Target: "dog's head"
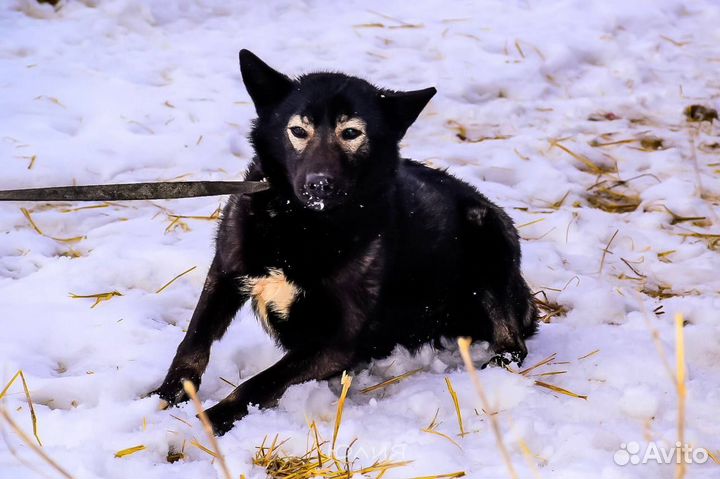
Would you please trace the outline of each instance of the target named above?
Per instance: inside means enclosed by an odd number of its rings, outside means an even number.
[[[393,176],[399,162],[398,143],[436,91],[433,87],[418,91],[398,92],[380,89],[361,79],[337,73],[314,73],[292,79],[274,70],[249,51],[243,49],[240,53],[240,63],[243,80],[258,114],[251,137],[262,171],[269,179],[272,186],[285,191],[306,208],[316,211],[330,210],[353,200],[361,201],[369,195],[378,194]]]

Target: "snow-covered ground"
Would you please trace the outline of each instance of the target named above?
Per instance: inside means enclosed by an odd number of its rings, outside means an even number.
[[[652,337],[655,331],[671,369],[675,369],[674,314],[684,313],[688,391],[686,443],[720,454],[720,236],[720,221],[720,141],[718,124],[688,124],[682,110],[693,103],[720,108],[720,8],[715,0],[386,2],[378,0],[229,2],[225,0],[70,0],[56,13],[29,0],[5,0],[0,7],[0,189],[56,185],[184,179],[239,179],[253,154],[245,138],[254,112],[240,79],[236,52],[245,47],[290,75],[322,68],[345,71],[397,90],[436,86],[439,92],[403,142],[404,155],[448,169],[474,185],[512,214],[524,239],[524,272],[537,296],[559,310],[529,343],[528,367],[555,353],[554,361],[523,376],[497,368],[481,370],[481,380],[495,407],[512,460],[521,477],[566,478],[672,477],[675,465],[615,465],[622,444],[672,446],[677,438],[677,393]],[[220,466],[190,441],[208,445],[191,405],[158,412],[158,399],[142,397],[159,384],[188,323],[212,255],[214,221],[170,216],[211,216],[221,198],[106,204],[0,204],[0,389],[21,368],[27,378],[45,451],[77,478],[220,478]],[[338,441],[343,446],[357,438],[351,453],[362,466],[384,458],[414,461],[383,476],[387,479],[465,472],[470,477],[508,477],[493,435],[458,353],[427,350],[412,358],[404,350],[355,374]],[[334,380],[291,387],[275,410],[254,411],[219,441],[234,477],[263,478],[264,469],[252,466],[252,456],[266,435],[289,439],[283,450],[296,454],[305,452],[309,420],[316,420],[323,438],[331,438],[339,385]],[[216,344],[199,394],[206,408],[225,396],[234,384],[270,365],[280,354],[245,308],[222,341]],[[0,442],[0,478],[54,475],[6,426]],[[24,431],[32,431],[30,415],[18,380],[2,402]],[[417,368],[424,370],[379,392],[364,394],[359,389]],[[453,379],[468,434],[461,438],[445,377]],[[720,477],[720,464],[689,465],[688,477]],[[585,401],[536,386],[537,379],[589,397]],[[122,293],[91,308],[94,300],[69,297],[114,292]],[[185,460],[167,463],[168,450],[185,442]],[[458,443],[424,431],[437,411],[440,431]],[[161,285],[194,265],[195,269],[158,294]],[[139,444],[147,448],[119,459],[114,453]],[[25,207],[43,235],[33,228],[20,207]]]

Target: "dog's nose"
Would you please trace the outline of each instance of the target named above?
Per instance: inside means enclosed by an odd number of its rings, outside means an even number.
[[[332,177],[325,174],[321,174],[311,173],[306,176],[305,187],[306,192],[315,197],[325,199],[334,195],[336,191],[335,181]]]

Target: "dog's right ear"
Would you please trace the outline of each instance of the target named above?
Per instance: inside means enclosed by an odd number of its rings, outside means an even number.
[[[270,67],[254,54],[248,50],[244,49],[239,52],[240,67],[244,83],[257,111],[258,115],[262,115],[265,110],[276,105],[290,93],[293,83],[291,79]]]

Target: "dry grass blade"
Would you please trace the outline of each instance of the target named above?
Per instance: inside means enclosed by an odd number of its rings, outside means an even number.
[[[684,448],[685,442],[685,432],[686,402],[687,390],[685,380],[685,354],[684,331],[684,318],[682,314],[676,314],[675,319],[676,347],[676,386],[678,397],[678,414],[677,425],[678,441]],[[686,474],[686,466],[684,461],[678,461],[676,466],[675,479],[683,479]]]
[[[428,429],[426,428],[421,430],[423,432],[439,436],[447,440],[457,447],[462,450],[462,446],[458,443],[448,435],[434,429]]]
[[[35,444],[14,421],[5,408],[0,408],[0,415],[8,424],[13,431],[19,436],[21,440],[37,454],[48,464],[60,474],[67,479],[73,479],[73,476],[70,474],[44,452],[43,449]]]
[[[707,217],[702,216],[682,216],[677,214],[671,210],[665,205],[661,206],[672,216],[671,225],[675,225],[681,223],[690,221],[697,225],[702,226],[707,226]]]
[[[314,448],[317,452],[318,465],[321,467],[323,466],[323,457],[319,432],[317,428],[317,424],[313,421],[310,426],[311,431],[313,434]]]
[[[72,213],[86,210],[107,208],[113,206],[118,206],[117,204],[109,202],[104,202],[100,204],[78,207],[72,208],[68,208],[60,210],[61,213]]]
[[[43,446],[38,433],[38,423],[37,418],[27,382],[22,370],[19,370],[0,393],[0,401],[5,396],[7,392],[17,379],[20,378],[23,386],[24,393],[26,397],[31,417],[33,432],[39,446]]]
[[[544,377],[565,374],[569,371],[566,370],[562,370],[560,371],[554,371],[541,373],[531,376],[538,377]]]
[[[605,259],[607,254],[611,254],[613,253],[609,249],[612,243],[619,232],[618,228],[616,230],[611,237],[606,246],[602,251],[603,251],[601,258],[599,270],[599,273],[602,273],[604,267]]]
[[[579,360],[583,360],[588,358],[600,352],[600,349],[596,349],[587,354],[577,358]]]
[[[216,221],[220,219],[222,211],[221,207],[217,207],[211,214],[206,216],[200,215],[182,215],[168,214],[169,218],[178,219],[206,220],[207,221]]]
[[[175,217],[168,226],[165,230],[165,233],[169,233],[174,231],[179,228],[184,232],[188,232],[192,230],[191,229],[188,224],[183,221],[180,217]]]
[[[539,291],[545,299],[541,299],[536,296],[532,297],[537,308],[543,313],[539,320],[545,323],[550,323],[553,317],[566,315],[570,311],[567,307],[556,302],[550,301],[545,294],[544,291]]]
[[[232,387],[234,389],[238,387],[239,386],[226,379],[222,377],[219,377],[220,381],[221,380]]]
[[[353,28],[385,28],[385,25],[381,23],[364,23],[362,24],[357,24],[353,25]]]
[[[167,288],[177,280],[183,276],[191,272],[197,268],[197,266],[194,266],[177,275],[165,284],[154,293],[158,294],[163,291]]]
[[[436,430],[440,423],[437,422],[437,417],[439,413],[439,409],[438,409],[433,419],[429,425],[425,428],[420,431],[440,436],[444,438],[451,442],[455,446],[462,450],[462,447],[456,441],[446,434],[445,434]]]
[[[123,449],[115,453],[114,457],[116,458],[120,458],[131,455],[137,452],[147,449],[145,445],[140,445],[132,447],[124,449]]]
[[[37,225],[33,219],[29,211],[25,208],[21,208],[21,211],[30,224],[34,231],[41,236],[51,239],[58,242],[69,244],[77,243],[85,238],[84,236],[73,237],[69,238],[58,238],[45,234]]]
[[[466,433],[464,429],[462,414],[460,409],[459,400],[456,392],[453,387],[450,377],[445,377],[445,381],[447,386],[448,391],[452,399],[455,410],[460,431],[460,437],[465,437]]]
[[[536,380],[535,385],[551,390],[555,392],[580,399],[587,400],[588,396],[586,395],[580,395],[573,392],[557,386],[551,384]]]
[[[589,142],[590,146],[599,148],[634,143],[638,141],[637,139],[624,139],[622,140],[618,140],[603,142],[597,140],[593,140]]]
[[[421,368],[417,368],[417,369],[409,371],[403,374],[399,375],[377,384],[365,388],[360,391],[362,393],[369,393],[389,386],[397,383],[423,370]]]
[[[89,298],[96,299],[94,303],[91,307],[91,309],[96,307],[99,304],[104,301],[108,301],[115,297],[123,296],[123,294],[117,291],[113,291],[109,292],[101,293],[86,295],[80,295],[72,293],[69,293],[71,298],[76,299],[85,299]]]
[[[518,230],[519,229],[539,223],[546,220],[545,216],[541,218],[523,224],[517,225]]]
[[[584,165],[585,165],[589,172],[599,175],[612,171],[612,169],[606,168],[599,166],[587,157],[583,155],[574,152],[560,142],[560,140],[551,140],[550,142],[551,148],[556,147],[568,154],[575,159]]]
[[[520,438],[519,444],[521,451],[532,473],[534,478],[540,479],[540,475],[536,465],[535,460],[537,457],[530,449],[524,440]]]
[[[556,359],[558,353],[554,353],[532,366],[529,367],[519,372],[519,374],[523,375],[527,375],[530,372],[542,366],[551,362]]]
[[[596,188],[591,193],[586,196],[588,203],[593,207],[611,213],[626,213],[635,211],[641,203],[641,198],[637,195],[620,193],[609,188]]]
[[[684,233],[679,235],[686,238],[697,238],[702,240],[706,242],[708,248],[713,251],[720,249],[720,234],[709,234],[693,232],[694,233]]]
[[[654,289],[650,289],[647,287],[643,288],[640,292],[648,296],[658,299],[666,299],[682,295],[682,293],[676,293],[671,290],[670,286],[660,284]]]
[[[192,427],[192,424],[185,420],[175,415],[171,414],[169,414],[172,418],[180,422],[181,422],[189,427]]]
[[[519,477],[514,467],[508,451],[504,443],[501,429],[497,418],[490,406],[489,402],[481,383],[470,354],[470,348],[471,340],[468,338],[458,338],[458,343],[461,355],[479,396],[483,407],[490,422],[493,433],[499,450],[507,468],[510,477],[516,479]]]
[[[453,473],[436,475],[426,476],[418,476],[410,478],[408,479],[437,479],[456,478],[463,477],[467,474],[463,471]]]
[[[195,447],[213,457],[214,458],[219,459],[220,455],[214,451],[201,444],[198,440],[193,440],[189,443],[194,447]]]
[[[183,387],[185,391],[190,397],[198,413],[198,416],[202,423],[209,441],[220,464],[225,479],[232,479],[232,476],[225,461],[224,457],[221,452],[211,424],[197,396],[195,387],[191,381],[185,380],[183,383]]]
[[[342,389],[338,403],[335,422],[332,441],[332,452],[334,457],[336,443],[339,430],[341,424],[345,401],[351,385],[352,381],[352,377],[343,372],[342,378],[341,379]]]
[[[454,120],[449,120],[446,124],[455,131],[455,136],[461,141],[471,143],[480,143],[485,141],[494,140],[505,140],[513,137],[509,135],[502,135],[482,136],[471,138],[466,126]]]

